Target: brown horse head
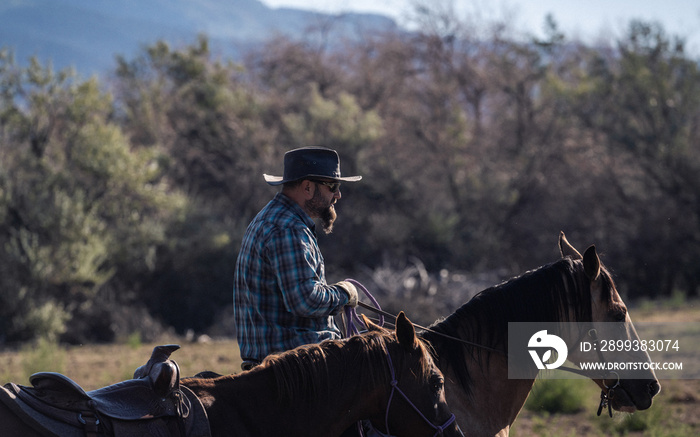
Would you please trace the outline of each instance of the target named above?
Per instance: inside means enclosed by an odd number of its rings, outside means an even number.
[[[601,262],[593,244],[581,255],[568,241],[563,232],[560,235],[559,244],[562,257],[568,257],[581,263],[590,283],[591,316],[592,328],[596,334],[596,338],[602,338],[609,342],[622,342],[619,344],[639,344],[640,340],[628,312],[627,307],[620,296],[610,275]],[[623,370],[608,372],[592,379],[610,396],[609,401],[613,409],[627,412],[648,409],[652,403],[652,399],[661,389],[653,369],[631,372]],[[647,352],[641,349],[637,350],[615,351],[614,353],[602,352],[582,357],[580,345],[576,344],[571,347],[571,358],[580,363],[592,361],[638,363],[647,363],[651,361]]]
[[[526,340],[522,342],[510,337],[509,327],[515,323],[550,323],[568,348],[570,361],[584,363],[578,345],[590,331],[602,334],[604,326],[613,322],[623,327],[614,332],[614,340],[631,341],[639,340],[627,310],[608,271],[600,260],[595,246],[591,246],[581,255],[566,239],[562,232],[559,242],[562,258],[482,291],[444,319],[431,326],[431,330],[420,333],[431,343],[439,366],[447,380],[447,399],[461,426],[471,436],[506,436],[528,397],[540,368],[531,356],[527,339],[538,338],[523,329]],[[653,371],[640,374],[595,372],[588,375],[603,391],[611,407],[616,410],[631,411],[649,408],[660,387]],[[510,369],[514,361],[527,365],[523,378],[511,376]],[[647,353],[631,352],[623,359],[650,364]],[[509,347],[522,343],[526,347],[524,359],[516,358]],[[619,359],[603,353],[603,361]],[[552,357],[549,350],[542,355]]]
[[[391,384],[396,386],[396,393],[393,388],[388,397],[386,410],[382,414],[370,418],[374,426],[383,432],[395,435],[435,435],[438,427],[444,426],[445,434],[463,435],[456,424],[452,422],[454,418],[445,401],[444,377],[434,362],[425,343],[417,337],[414,326],[403,311],[396,316],[394,340],[386,343],[388,354],[388,364],[393,380]],[[391,333],[375,324],[362,315],[363,321],[370,333]],[[389,421],[385,420],[389,413]],[[430,393],[429,397],[424,395]]]

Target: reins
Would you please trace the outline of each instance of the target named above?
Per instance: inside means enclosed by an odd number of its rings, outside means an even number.
[[[381,309],[377,301],[361,283],[353,279],[345,279],[345,281],[350,282],[362,291],[372,302],[374,306],[368,304],[358,300],[357,305],[379,315],[379,326],[383,326],[384,320],[384,316],[394,320],[397,316]],[[495,353],[506,354],[503,351],[476,343],[468,341],[442,333],[420,325],[416,323],[410,322],[417,328],[449,339],[455,341],[472,346],[478,347]],[[346,336],[350,336],[359,332],[356,327],[355,323],[362,323],[358,316],[354,308],[346,307],[345,311],[347,327],[346,328]]]
[[[412,322],[413,326],[417,328],[434,334],[445,338],[465,344],[501,354],[505,354],[505,352],[497,349],[486,346],[473,342],[468,341],[457,337],[452,336]],[[380,309],[371,307],[371,306],[362,302],[358,302],[358,306],[360,306],[364,308],[381,314],[387,317],[396,317],[389,313]]]
[[[385,415],[385,427],[387,435],[391,435],[389,428],[389,415],[390,409],[395,393],[398,392],[421,418],[433,429],[436,431],[433,437],[443,435],[445,430],[457,419],[453,413],[444,424],[438,426],[432,423],[418,408],[398,385],[395,369],[389,352],[385,344],[384,349],[391,378],[390,384],[391,390],[387,404]],[[396,318],[396,316],[382,310],[377,301],[362,284],[355,280],[351,279],[345,280],[350,282],[365,293],[365,295],[377,306],[374,307],[358,301],[358,305],[377,313],[380,317],[379,326],[383,326],[384,322],[384,316]],[[357,314],[355,309],[350,307],[345,307],[346,327],[346,338],[360,333],[355,323],[364,324]],[[360,424],[358,422],[358,428],[361,436],[365,436]],[[420,325],[412,324],[423,329]]]
[[[384,316],[393,317],[395,320],[395,316],[381,310],[381,308],[378,302],[371,294],[360,282],[353,279],[346,279],[345,281],[352,283],[357,288],[361,290],[365,295],[374,305],[373,307],[358,300],[358,306],[362,306],[362,307],[373,311],[379,315],[379,326],[383,326],[384,322]],[[346,331],[345,336],[348,337],[359,333],[356,323],[364,325],[358,316],[355,308],[346,306],[344,310],[346,325]]]
[[[601,389],[600,402],[596,415],[600,416],[603,408],[607,407],[609,416],[612,417],[612,412],[611,401],[614,395],[614,391],[620,384],[620,378],[617,372],[611,371],[602,376],[602,383],[605,388]],[[372,302],[374,306],[370,305],[358,300],[358,306],[373,312],[379,315],[379,325],[383,327],[384,317],[396,319],[396,316],[386,311],[382,310],[378,302],[364,286],[359,282],[353,279],[346,279],[345,281],[350,282],[363,292]],[[471,346],[508,356],[506,352],[439,332],[412,322],[415,327],[442,337]],[[362,323],[357,314],[355,308],[345,307],[346,325],[346,335],[349,336],[359,333],[355,323]],[[604,363],[606,362],[598,345],[597,331],[592,328],[587,333],[592,339],[600,362]],[[584,370],[565,366],[560,366],[558,369],[583,376],[592,379],[592,375]],[[613,374],[616,376],[616,382],[611,386],[606,385],[606,376]]]

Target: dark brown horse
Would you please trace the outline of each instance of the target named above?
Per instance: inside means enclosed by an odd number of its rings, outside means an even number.
[[[423,342],[418,339],[410,322],[402,313],[397,317],[395,334],[377,327],[367,333],[338,341],[326,341],[316,345],[303,346],[268,358],[260,365],[248,372],[214,378],[185,378],[180,382],[198,396],[207,411],[213,436],[260,437],[268,436],[305,437],[321,436],[328,437],[338,436],[361,419],[369,419],[377,429],[403,437],[462,436],[445,401],[442,375],[434,363]]]
[[[580,322],[583,326],[601,322],[621,322],[625,327],[619,332],[620,338],[632,341],[638,338],[625,305],[617,291],[610,274],[601,263],[593,245],[582,255],[572,247],[561,232],[559,242],[563,259],[483,291],[443,320],[433,325],[431,331],[421,332],[421,337],[429,341],[436,352],[438,365],[446,377],[446,393],[449,404],[462,428],[469,436],[507,436],[534,383],[535,373],[528,379],[509,379],[508,366],[508,322]],[[590,376],[609,398],[612,409],[628,412],[649,408],[660,387],[653,371],[647,371],[642,377],[626,378],[623,373]],[[577,362],[578,343],[584,336],[580,333],[570,333],[564,339],[572,362]],[[649,355],[642,351],[629,355],[629,361],[650,363]],[[446,335],[469,342],[469,344],[445,337]]]
[[[47,434],[46,430],[39,426],[34,427],[20,418],[23,413],[19,410],[15,410],[0,402],[0,422],[2,429],[2,435],[10,437],[60,437],[60,434],[50,433],[52,434]],[[1,386],[0,390],[4,390]]]
[[[185,415],[191,422],[159,429],[157,435],[188,436],[202,437],[210,434],[215,437],[226,436],[246,437],[283,436],[291,437],[338,436],[362,419],[369,419],[375,427],[398,436],[423,437],[442,435],[449,437],[463,436],[446,404],[443,377],[409,320],[402,313],[397,317],[395,333],[373,325],[373,331],[344,340],[305,346],[268,358],[258,367],[242,374],[207,378],[164,379],[164,387],[178,387],[193,396]],[[5,437],[64,437],[68,435],[84,435],[82,430],[61,422],[50,422],[57,427],[41,427],[24,408],[8,399],[20,394],[15,385],[14,391],[1,387],[0,417],[1,435]],[[138,369],[135,378],[150,374],[160,380],[163,373],[158,365],[170,370],[168,356],[174,348],[166,347],[165,353],[159,353],[158,347],[148,365]],[[131,424],[127,433],[110,432],[95,426],[95,435],[152,435],[140,428],[133,434]],[[195,403],[203,405],[206,412],[193,418],[208,417],[209,427],[200,420],[192,422]],[[135,410],[136,399],[119,397],[125,410]],[[45,374],[61,384],[73,382],[58,374]],[[76,386],[68,388],[71,393],[80,392],[77,399],[84,401],[82,389]],[[159,395],[152,398],[155,403],[161,402]],[[130,384],[144,379],[125,381]],[[140,413],[136,417],[149,417]]]

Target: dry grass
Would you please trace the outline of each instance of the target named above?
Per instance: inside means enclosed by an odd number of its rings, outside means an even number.
[[[661,381],[663,389],[657,397],[651,409],[632,415],[617,413],[612,419],[604,415],[599,417],[595,415],[598,399],[598,392],[592,382],[585,411],[574,414],[550,414],[522,410],[510,434],[515,437],[530,436],[609,436],[613,435],[642,436],[670,436],[700,435],[700,381],[696,380]],[[61,373],[71,378],[87,390],[102,387],[131,377],[135,369],[147,361],[155,344],[141,344],[136,340],[130,344],[92,345],[64,347],[43,343],[17,351],[0,351],[0,381],[10,381],[27,386],[30,374],[39,371],[53,371]],[[171,356],[180,365],[183,376],[190,376],[205,369],[224,374],[240,372],[240,358],[235,340],[221,340],[202,343],[189,343],[177,338],[165,338],[157,344],[178,343],[183,347]],[[648,303],[633,309],[631,313],[635,321],[656,322],[700,322],[700,305],[696,302],[684,302],[680,305],[657,305]]]
[[[26,347],[21,351],[8,351],[0,352],[0,376],[3,381],[10,381],[27,386],[29,375],[39,371],[51,371],[61,373],[71,378],[85,389],[90,390],[131,378],[135,369],[147,361],[155,344],[141,344],[131,345],[121,344],[60,347],[44,344],[39,344],[34,347]],[[170,356],[180,365],[182,376],[191,376],[203,370],[210,370],[224,374],[240,372],[240,359],[237,345],[234,340],[211,341],[206,343],[185,343],[176,339],[166,339],[158,344],[179,343],[182,347]]]

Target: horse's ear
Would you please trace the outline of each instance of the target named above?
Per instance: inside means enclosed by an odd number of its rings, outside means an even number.
[[[559,242],[560,251],[563,258],[570,257],[574,260],[578,260],[583,259],[581,255],[568,241],[563,231],[560,231]]]
[[[377,332],[382,331],[382,328],[378,325],[372,322],[366,315],[362,314],[360,314],[360,316],[368,331],[373,332]]]
[[[601,267],[599,258],[596,251],[595,245],[591,245],[584,253],[583,260],[584,270],[588,278],[592,281],[596,280],[599,276]]]
[[[418,340],[416,336],[414,327],[410,320],[405,315],[403,311],[401,311],[396,318],[396,323],[395,325],[397,341],[408,350],[415,350],[418,346]]]

